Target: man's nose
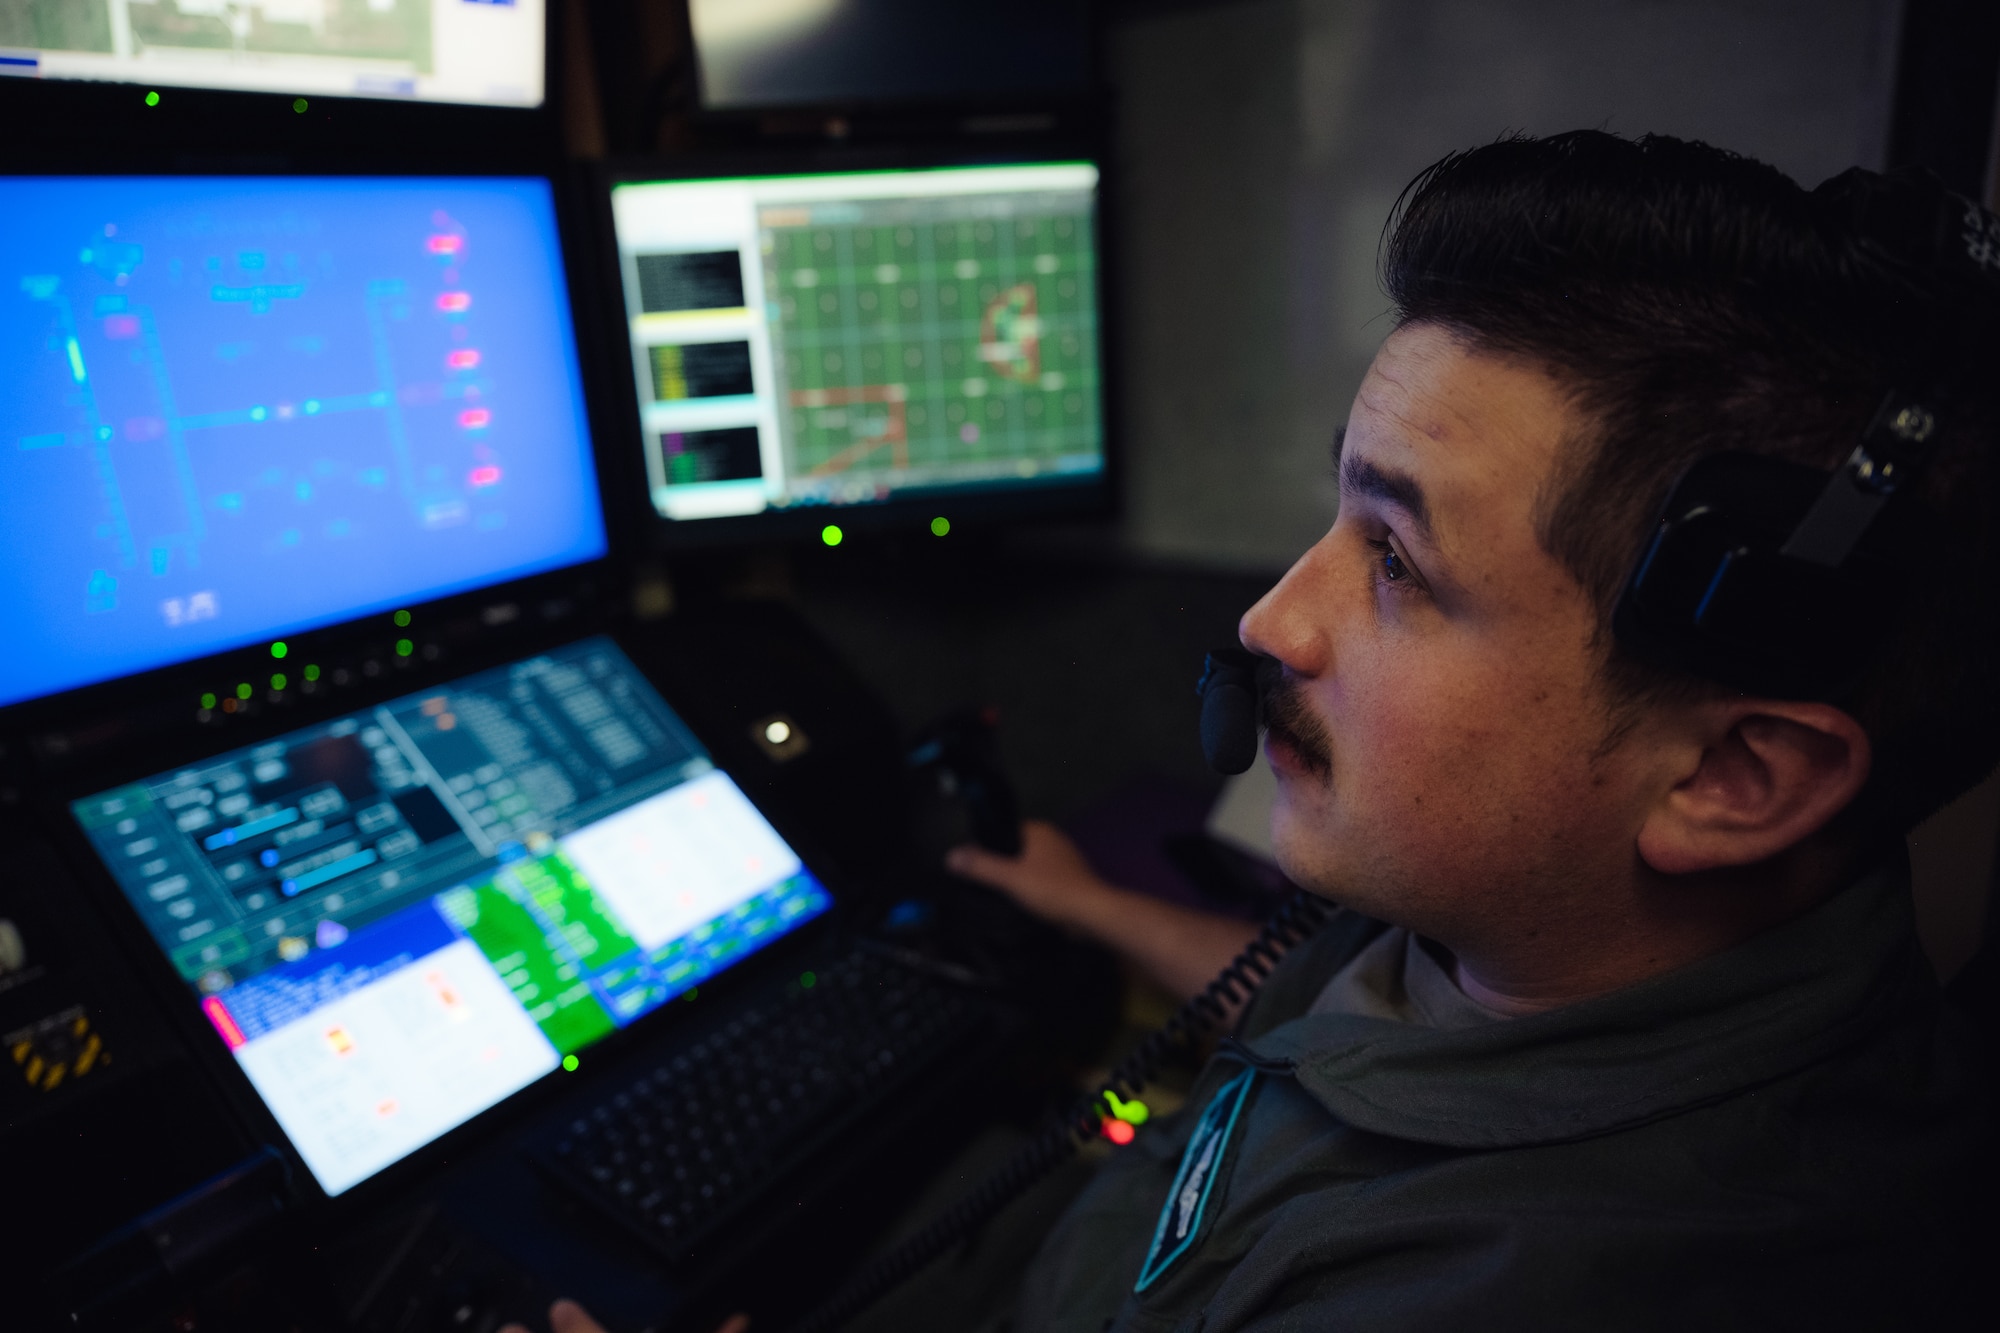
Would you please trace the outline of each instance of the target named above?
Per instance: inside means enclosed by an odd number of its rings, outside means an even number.
[[[1295,674],[1308,677],[1320,675],[1331,665],[1329,621],[1336,608],[1327,579],[1332,539],[1331,534],[1302,555],[1278,582],[1246,612],[1239,623],[1239,639],[1247,650],[1274,658]]]

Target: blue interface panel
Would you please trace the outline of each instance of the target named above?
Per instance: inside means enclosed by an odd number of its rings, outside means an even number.
[[[599,637],[76,801],[72,808],[99,856],[325,1192],[340,1194],[574,1058],[578,1052],[829,909],[831,896],[612,642]]]
[[[0,590],[10,651],[0,657],[0,706],[419,601],[592,559],[606,549],[550,186],[537,178],[0,178]]]

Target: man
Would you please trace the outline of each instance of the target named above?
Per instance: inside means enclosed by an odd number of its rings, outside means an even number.
[[[1500,143],[1448,158],[1415,181],[1398,211],[1384,265],[1399,319],[1363,383],[1334,456],[1342,500],[1335,525],[1242,620],[1243,644],[1276,663],[1264,709],[1279,791],[1273,839],[1288,876],[1346,909],[1286,961],[1196,1083],[1186,1112],[1146,1131],[1095,1174],[1024,1277],[1015,1328],[1050,1331],[1507,1328],[1940,1327],[1964,1292],[1987,1102],[1969,1033],[1942,999],[1913,937],[1901,835],[2000,759],[1994,510],[1999,375],[1957,384],[1936,459],[1919,488],[1928,513],[1893,594],[1898,614],[1867,674],[1829,699],[1743,691],[1641,659],[1611,632],[1612,611],[1668,491],[1696,458],[1736,449],[1834,470],[1849,456],[1915,343],[1907,301],[1862,261],[1844,215],[1767,167],[1691,143],[1585,133]],[[1243,944],[1245,931],[1104,885],[1054,830],[1037,825],[1017,861],[961,849],[953,868],[1124,949],[1188,994]]]

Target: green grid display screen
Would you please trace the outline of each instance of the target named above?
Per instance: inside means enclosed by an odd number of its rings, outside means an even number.
[[[991,488],[1091,483],[1103,472],[1103,439],[1094,168],[1086,164],[1045,165],[626,185],[613,194],[653,498],[663,516],[680,520],[801,506],[853,504]]]

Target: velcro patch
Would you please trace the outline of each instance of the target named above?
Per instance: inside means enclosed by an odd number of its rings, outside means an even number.
[[[1142,1294],[1190,1250],[1199,1234],[1213,1187],[1257,1071],[1248,1068],[1220,1088],[1202,1114],[1184,1152],[1173,1186],[1161,1211],[1154,1237],[1133,1292]]]

